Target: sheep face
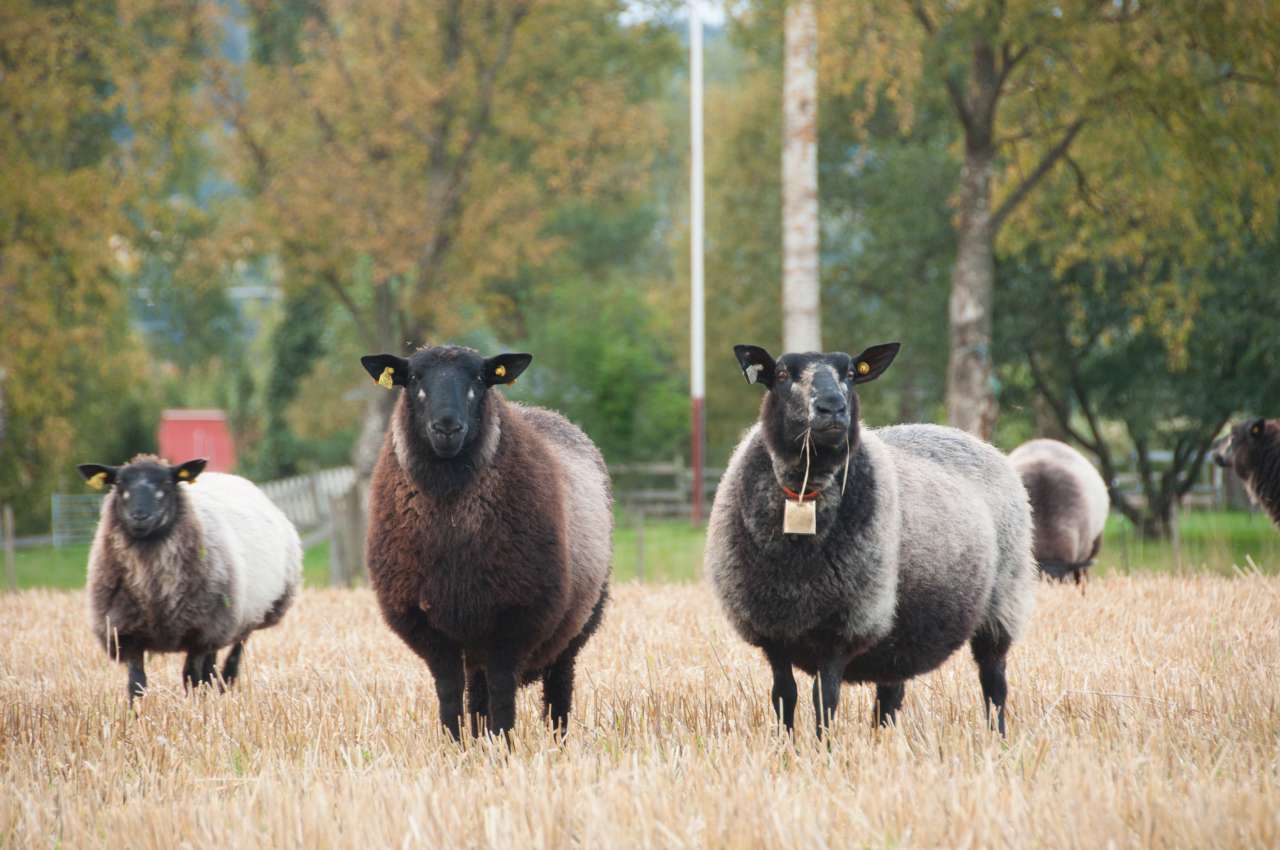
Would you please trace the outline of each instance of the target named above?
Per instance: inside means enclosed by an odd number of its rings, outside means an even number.
[[[1274,439],[1273,433],[1280,430],[1280,420],[1270,421],[1261,418],[1240,423],[1214,445],[1212,452],[1212,460],[1220,467],[1234,469],[1239,477],[1248,484],[1256,464],[1255,456],[1267,442]]]
[[[875,379],[886,370],[900,348],[898,342],[870,347],[854,358],[844,352],[818,353],[788,353],[776,360],[763,348],[751,345],[735,345],[735,353],[748,383],[762,384],[767,390],[761,409],[761,420],[776,445],[799,446],[807,434],[818,447],[841,448],[856,441],[859,404],[855,386]]]
[[[407,393],[407,407],[412,438],[430,447],[431,452],[440,459],[455,459],[482,434],[482,416],[485,394],[491,386],[513,383],[533,359],[527,354],[501,354],[487,359],[472,349],[455,346],[440,346],[420,349],[407,359],[388,354],[364,356],[361,362],[374,380],[383,386],[403,388]]]
[[[177,486],[181,482],[194,482],[206,465],[206,459],[192,460],[177,466],[171,466],[156,458],[146,457],[135,459],[125,466],[117,467],[94,464],[82,464],[78,468],[84,478],[93,486],[108,486],[114,489],[113,511],[120,526],[131,539],[140,540],[163,536],[179,518],[181,507]]]

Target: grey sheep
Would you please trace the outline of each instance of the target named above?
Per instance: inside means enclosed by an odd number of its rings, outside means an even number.
[[[1032,523],[1025,489],[1008,459],[991,446],[956,429],[926,425],[907,425],[864,431],[859,424],[859,400],[854,386],[878,378],[896,356],[899,345],[877,345],[852,358],[846,353],[792,353],[775,360],[762,347],[734,347],[746,380],[766,387],[758,421],[737,445],[717,493],[708,530],[706,562],[711,581],[731,623],[747,642],[762,649],[774,673],[771,702],[788,731],[793,728],[797,694],[793,666],[815,675],[813,694],[819,736],[835,714],[843,681],[877,684],[877,723],[889,723],[903,702],[905,680],[936,668],[966,641],[971,645],[988,711],[994,706],[999,730],[1005,732],[1006,654],[1025,626],[1033,604]],[[789,501],[799,529],[812,522],[813,534],[784,533],[784,508]]]
[[[1065,443],[1051,439],[1034,439],[1023,444],[1010,453],[1010,459],[1021,476],[1032,506],[1034,519],[1034,553],[1040,572],[1059,581],[1071,574],[1078,585],[1100,551],[1103,532],[1110,507],[1107,486],[1092,464],[1078,451]]]

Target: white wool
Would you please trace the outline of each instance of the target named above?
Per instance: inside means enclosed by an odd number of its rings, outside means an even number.
[[[232,603],[236,608],[238,621],[249,628],[260,624],[275,603],[301,583],[302,547],[295,527],[257,486],[242,477],[220,473],[204,473],[192,484],[181,484],[200,524],[209,554],[223,561],[227,569],[235,575],[238,592]]]

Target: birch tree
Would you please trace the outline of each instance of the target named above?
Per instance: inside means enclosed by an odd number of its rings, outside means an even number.
[[[785,15],[782,179],[783,187],[783,346],[786,351],[821,351],[820,308],[818,149],[818,25],[813,0],[789,0]]]

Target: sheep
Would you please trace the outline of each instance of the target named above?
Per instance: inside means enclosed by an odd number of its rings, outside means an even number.
[[[1033,605],[1032,522],[1025,489],[1008,459],[991,446],[957,429],[928,425],[904,425],[865,431],[860,424],[857,385],[879,378],[897,354],[898,343],[871,346],[855,358],[845,353],[789,353],[776,360],[762,347],[735,345],[735,353],[746,380],[766,387],[758,419],[740,441],[721,480],[710,516],[705,561],[712,585],[731,624],[743,639],[762,650],[773,672],[771,700],[779,720],[792,732],[797,698],[793,667],[815,675],[812,691],[819,737],[836,714],[842,681],[875,683],[877,724],[894,722],[908,679],[936,668],[967,640],[977,663],[989,724],[993,706],[1000,735],[1005,734],[1006,654],[1023,630]]]
[[[1040,572],[1060,581],[1070,574],[1078,585],[1099,553],[1110,504],[1107,486],[1092,464],[1078,451],[1065,443],[1051,439],[1035,439],[1018,446],[1009,456],[1022,479],[1032,506],[1034,521],[1034,539],[1033,550]]]
[[[407,359],[385,353],[361,358],[366,371],[383,386],[401,388],[370,483],[366,564],[385,622],[426,664],[435,681],[441,724],[458,741],[465,689],[472,735],[503,735],[514,728],[516,688],[541,679],[544,715],[558,736],[567,732],[577,654],[600,624],[607,599],[612,551],[612,499],[607,471],[601,453],[581,430],[556,412],[506,401],[494,387],[513,383],[533,359],[527,354],[503,354],[485,358],[469,347],[421,347]]]
[[[137,455],[125,466],[82,464],[77,468],[91,487],[109,488],[88,558],[88,590],[92,631],[109,655],[127,666],[129,702],[145,692],[147,681],[144,664],[145,652],[185,652],[184,686],[214,685],[218,650],[231,646],[220,675],[224,686],[236,681],[245,642],[253,631],[278,624],[295,599],[301,580],[302,548],[296,529],[253,483],[234,475],[203,471],[207,461],[199,458],[174,466],[153,455]]]
[[[1237,425],[1213,447],[1212,457],[1217,466],[1233,469],[1243,482],[1252,500],[1265,509],[1275,525],[1280,526],[1280,419],[1257,418]]]

